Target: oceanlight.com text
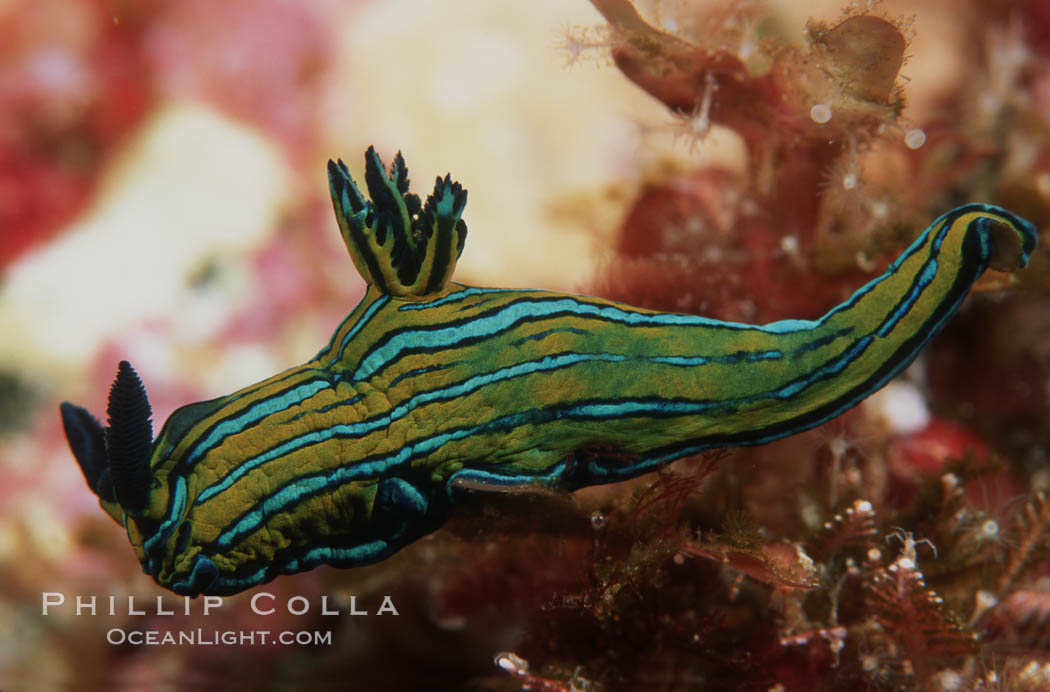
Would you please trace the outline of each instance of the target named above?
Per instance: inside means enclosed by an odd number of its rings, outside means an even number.
[[[266,630],[229,630],[221,631],[198,629],[174,631],[127,629],[119,628],[110,628],[106,634],[107,642],[113,645],[129,644],[135,646],[207,646],[238,645],[242,646],[271,645],[323,646],[332,644],[332,631],[284,631],[274,632]]]

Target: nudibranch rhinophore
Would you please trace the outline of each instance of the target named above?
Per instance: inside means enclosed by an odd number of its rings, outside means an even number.
[[[817,321],[789,320],[758,326],[642,309],[595,298],[543,291],[469,287],[449,281],[468,232],[462,218],[467,192],[446,175],[424,202],[412,192],[400,153],[387,171],[372,147],[366,154],[367,200],[342,162],[328,164],[330,186],[338,224],[354,264],[368,284],[367,293],[312,360],[228,395],[175,410],[154,440],[146,391],[130,364],[121,362],[109,395],[106,428],[83,408],[64,402],[60,410],[70,447],[104,510],[123,525],[146,573],[178,594],[229,594],[324,564],[347,567],[377,562],[439,527],[466,489],[536,486],[571,490],[633,477],[707,448],[761,444],[811,428],[852,407],[901,372],[955,311],[986,267],[1009,271],[1025,266],[1037,242],[1032,224],[998,207],[971,203],[940,216],[880,275]]]

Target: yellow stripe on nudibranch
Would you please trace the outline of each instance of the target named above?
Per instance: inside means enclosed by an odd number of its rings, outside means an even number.
[[[441,525],[463,487],[545,486],[568,490],[637,476],[681,457],[712,447],[760,444],[816,426],[859,402],[904,369],[959,306],[971,286],[988,266],[1009,271],[1025,266],[1037,240],[1031,224],[1000,208],[972,203],[942,215],[880,276],[821,318],[751,325],[641,309],[596,298],[541,291],[466,287],[449,281],[467,234],[461,217],[467,193],[446,175],[424,203],[408,191],[407,171],[400,153],[387,171],[372,148],[366,154],[367,200],[341,162],[328,164],[332,197],[341,234],[369,290],[315,358],[228,396],[183,407],[172,414],[152,445],[146,396],[131,367],[123,362],[110,397],[109,425],[105,428],[83,408],[63,403],[62,416],[71,449],[106,510],[123,523],[146,572],[162,585],[185,595],[231,593],[322,564],[353,566],[379,561]]]

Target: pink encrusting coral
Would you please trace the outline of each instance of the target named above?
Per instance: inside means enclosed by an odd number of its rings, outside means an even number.
[[[49,0],[28,6],[0,8],[0,32],[5,38],[0,49],[0,144],[0,268],[53,235],[80,212],[90,196],[108,153],[139,123],[154,103],[154,93],[142,60],[142,26],[139,13],[127,12],[122,23],[114,21],[103,2],[66,3]]]

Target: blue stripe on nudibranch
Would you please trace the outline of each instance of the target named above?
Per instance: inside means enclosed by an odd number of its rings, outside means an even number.
[[[376,540],[349,548],[328,546],[312,547],[300,558],[301,567],[288,570],[292,572],[300,571],[304,568],[309,569],[324,564],[333,564],[337,565],[342,563],[359,564],[371,562],[390,549],[388,541]]]
[[[270,415],[284,412],[290,407],[301,403],[319,392],[329,388],[330,384],[327,380],[319,378],[305,382],[283,392],[278,396],[273,396],[257,401],[236,417],[224,419],[213,426],[199,442],[192,447],[185,457],[184,465],[191,468],[198,459],[229,436],[242,432],[247,427]]]
[[[920,234],[889,266],[885,272],[873,278],[852,294],[850,298],[832,309],[814,325],[823,324],[833,317],[854,307],[883,282],[894,275],[906,261],[921,251],[932,232],[936,227],[939,238],[943,239],[943,234],[952,227],[950,217],[955,212],[949,212],[938,219]],[[939,247],[940,240],[937,241]]]
[[[369,322],[376,313],[390,301],[390,296],[384,295],[375,300],[372,304],[358,320],[356,324],[349,330],[342,340],[335,354],[327,363],[326,367],[332,367],[343,358],[346,349],[350,342]]]
[[[440,298],[426,302],[412,303],[406,303],[398,307],[398,311],[415,310],[426,310],[444,306],[450,303],[459,302],[471,296],[511,293],[522,293],[543,292],[539,289],[522,289],[467,287]]]
[[[175,592],[195,595],[211,587],[218,577],[219,571],[213,560],[199,554],[194,562],[191,572],[186,579],[174,583],[170,586]]]
[[[710,364],[732,364],[744,362],[754,362],[783,359],[784,355],[782,351],[769,350],[765,351],[751,352],[742,351],[721,356],[659,356],[645,357],[646,361],[659,364],[664,364],[681,367],[695,367]]]
[[[317,494],[317,491],[327,489],[334,490],[336,484],[332,481],[345,482],[341,476],[346,476],[337,472],[333,474],[321,474],[299,478],[290,485],[285,486],[275,492],[271,492],[257,507],[250,510],[231,526],[223,530],[215,541],[215,545],[221,548],[229,547],[238,538],[258,528],[266,516],[281,512],[293,502],[298,501],[309,493]]]
[[[797,395],[817,382],[840,372],[853,361],[860,356],[873,341],[873,337],[864,337],[858,341],[843,354],[829,361],[808,376],[799,378],[768,394],[766,398],[789,399]]]
[[[876,331],[877,336],[885,337],[912,308],[935,277],[937,270],[937,262],[934,258],[926,263],[906,296],[898,304],[890,316],[886,318]]]
[[[157,529],[155,534],[147,539],[143,545],[143,550],[149,560],[147,567],[150,573],[154,573],[156,564],[160,557],[165,544],[177,529],[186,511],[187,495],[186,482],[185,478],[180,476],[175,478],[174,489],[171,495],[166,513],[166,517]]]
[[[929,257],[916,274],[906,295],[900,300],[891,313],[875,331],[877,335],[884,337],[890,332],[919,299],[922,293],[932,282],[936,276],[938,265],[937,258],[942,244],[950,226],[945,222],[937,233],[930,247]]]
[[[770,327],[718,322],[709,318],[678,314],[634,312],[617,306],[593,304],[566,297],[540,299],[524,298],[481,314],[444,323],[438,327],[426,328],[407,328],[391,331],[367,353],[351,377],[357,380],[367,379],[382,371],[405,352],[425,352],[441,349],[450,349],[507,332],[523,322],[566,316],[588,318],[606,322],[641,327],[684,326],[704,326],[740,330],[773,331]]]

